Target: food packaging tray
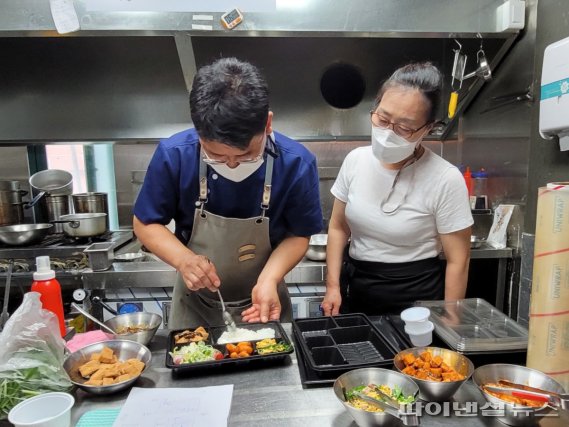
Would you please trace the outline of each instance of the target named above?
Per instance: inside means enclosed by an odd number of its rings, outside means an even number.
[[[335,373],[363,367],[391,365],[394,357],[397,352],[364,314],[357,313],[330,317],[299,319],[293,321],[293,330],[306,364],[309,369],[321,374]]]
[[[484,300],[479,298],[473,298],[454,301],[418,301],[415,305],[427,307],[431,310],[431,320],[434,324],[437,335],[447,344],[455,350],[463,352],[477,352],[503,350],[522,350],[527,348],[528,336],[528,330]]]
[[[282,342],[290,346],[289,350],[284,352],[265,354],[259,354],[255,351],[252,355],[248,357],[231,359],[227,355],[226,344],[217,344],[217,340],[226,330],[227,326],[216,326],[204,327],[209,334],[208,338],[205,343],[217,349],[223,353],[224,358],[219,360],[180,364],[174,364],[172,357],[170,353],[174,348],[190,344],[175,344],[174,336],[179,333],[186,330],[195,330],[198,326],[175,330],[170,331],[167,341],[167,348],[165,366],[177,373],[206,370],[211,370],[212,368],[261,363],[267,361],[276,361],[285,359],[290,354],[294,352],[291,341],[284,330],[280,322],[275,321],[271,321],[266,323],[251,323],[237,324],[237,327],[256,331],[260,329],[271,328],[275,330],[275,339],[277,343]],[[254,350],[257,340],[253,340],[252,342]]]

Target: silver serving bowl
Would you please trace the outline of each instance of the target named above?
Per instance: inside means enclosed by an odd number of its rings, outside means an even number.
[[[485,397],[487,401],[504,409],[504,416],[498,417],[500,421],[508,425],[517,426],[525,426],[534,425],[539,422],[540,417],[548,413],[551,409],[545,405],[540,408],[535,408],[512,404],[504,401],[486,392],[482,386],[488,383],[496,383],[500,380],[505,380],[516,383],[553,392],[564,393],[564,389],[559,383],[540,371],[517,365],[505,364],[490,364],[479,367],[475,370],[472,377],[474,383]]]
[[[144,312],[135,312],[137,313],[120,314],[104,322],[104,324],[114,330],[117,334],[117,338],[133,341],[146,345],[151,341],[162,322],[162,317],[156,313]],[[142,325],[146,326],[148,328],[139,332],[120,334],[118,332],[121,328],[139,326]]]
[[[79,371],[79,367],[88,362],[94,353],[99,353],[105,346],[111,349],[120,361],[124,361],[133,358],[138,359],[145,363],[145,367],[143,371],[147,368],[151,360],[151,353],[149,349],[140,343],[126,340],[110,340],[89,345],[69,355],[64,362],[63,366],[70,378],[73,384],[89,393],[100,395],[111,394],[128,388],[134,384],[140,376],[134,377],[120,383],[103,386],[85,385],[86,380],[82,377]]]
[[[18,246],[29,245],[40,242],[49,232],[53,225],[51,224],[19,224],[0,227],[0,242],[12,246]]]
[[[399,419],[391,415],[384,412],[370,412],[355,407],[346,402],[344,392],[358,386],[365,385],[372,383],[379,385],[386,385],[390,387],[399,386],[405,396],[416,396],[419,390],[416,384],[403,374],[390,370],[378,368],[364,368],[347,372],[338,377],[334,383],[333,389],[336,396],[353,418],[358,426],[362,427],[383,426],[397,426],[401,424]]]
[[[471,236],[470,243],[471,250],[472,249],[477,249],[479,248],[485,243],[486,239],[484,238],[479,237],[475,236]]]
[[[328,234],[317,234],[316,235],[312,235],[309,241],[309,246],[307,251],[305,255],[309,260],[316,261],[324,261],[326,258],[326,250]]]
[[[462,381],[440,382],[420,379],[404,374],[418,385],[420,392],[419,398],[428,401],[446,401],[452,397],[461,386],[464,383],[470,378],[474,371],[474,366],[470,360],[465,356],[452,350],[435,347],[416,347],[404,350],[397,354],[394,359],[394,365],[400,372],[406,367],[403,358],[406,354],[411,353],[416,357],[425,351],[429,351],[433,356],[440,356],[446,364],[465,377]]]

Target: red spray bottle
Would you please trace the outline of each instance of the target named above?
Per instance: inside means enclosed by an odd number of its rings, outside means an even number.
[[[63,302],[62,299],[61,286],[55,277],[55,272],[50,267],[50,260],[49,256],[36,257],[36,264],[37,270],[33,275],[34,282],[32,284],[30,291],[37,292],[41,295],[40,300],[42,303],[43,308],[52,312],[56,315],[58,319],[61,336],[64,337],[66,333],[64,318]]]

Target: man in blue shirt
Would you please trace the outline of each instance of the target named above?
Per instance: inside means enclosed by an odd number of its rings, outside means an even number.
[[[171,329],[222,323],[220,295],[231,313],[243,315],[243,321],[256,322],[291,318],[290,301],[283,278],[302,258],[307,249],[310,235],[323,229],[316,162],[314,156],[300,144],[273,131],[267,84],[256,67],[233,58],[225,58],[199,69],[194,79],[190,97],[191,116],[195,128],[179,133],[160,143],[149,165],[144,183],[135,204],[133,222],[135,234],[146,247],[179,272],[174,291],[169,325]],[[165,227],[173,218],[177,224],[174,235]]]

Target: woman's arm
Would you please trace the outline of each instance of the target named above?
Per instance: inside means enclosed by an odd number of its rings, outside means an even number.
[[[444,234],[440,234],[440,238],[447,263],[445,275],[445,300],[452,300],[463,299],[466,293],[470,255],[470,244],[471,228],[470,227],[452,233]]]
[[[341,304],[340,281],[340,275],[342,264],[343,252],[350,236],[350,230],[346,220],[345,213],[346,203],[335,198],[328,230],[328,236],[326,256],[327,269],[326,286],[326,294],[322,304],[322,308],[325,316],[335,315],[339,314],[339,309]]]

